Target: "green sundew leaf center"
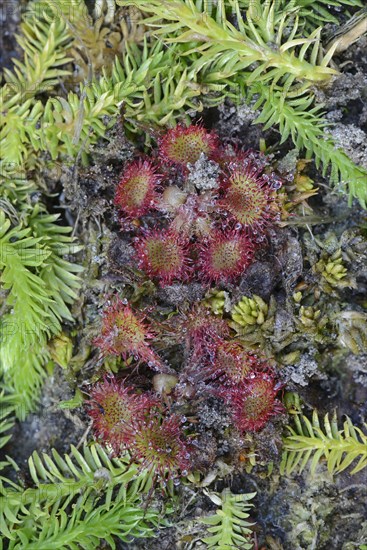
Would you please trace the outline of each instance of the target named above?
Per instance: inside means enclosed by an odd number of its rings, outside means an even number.
[[[239,243],[234,241],[229,241],[223,243],[215,244],[212,251],[211,256],[211,266],[216,272],[229,271],[236,269],[241,258],[241,254],[240,247]]]
[[[224,204],[237,220],[244,225],[252,225],[261,219],[264,211],[267,205],[267,201],[266,197],[259,187],[254,183],[249,182],[249,186],[247,188],[234,186],[229,189],[224,200]]]
[[[218,365],[223,367],[223,369],[228,378],[234,381],[241,381],[248,375],[251,370],[252,366],[248,360],[245,353],[241,352],[243,351],[238,349],[235,346],[224,348],[219,348],[217,357]]]
[[[202,135],[196,135],[192,133],[188,135],[182,135],[175,141],[170,145],[169,150],[169,155],[175,162],[190,163],[195,163],[200,157],[200,153],[209,153],[210,149],[209,144],[206,143]]]
[[[124,194],[128,208],[137,208],[141,207],[144,203],[150,188],[149,176],[143,172],[143,173],[136,176],[130,178],[128,182],[125,185]]]
[[[243,414],[247,419],[255,421],[265,414],[266,414],[272,409],[274,401],[273,389],[272,384],[264,381],[256,384],[251,390],[244,401],[243,410]]]
[[[182,256],[182,252],[178,244],[171,240],[166,242],[156,239],[149,242],[147,248],[149,261],[153,272],[159,274],[177,272],[182,266],[183,259]]]
[[[132,313],[128,314],[125,313],[123,318],[117,316],[116,322],[116,326],[118,329],[115,339],[117,347],[126,351],[133,351],[134,348],[144,342],[145,338],[145,332],[139,321],[135,317]]]
[[[107,425],[108,429],[118,429],[118,425],[122,423],[130,423],[132,419],[131,413],[129,409],[127,399],[124,399],[121,395],[109,393],[105,398],[101,400],[101,404],[103,411],[104,423]]]

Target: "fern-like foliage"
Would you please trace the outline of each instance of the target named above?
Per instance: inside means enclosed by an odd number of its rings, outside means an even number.
[[[0,95],[0,108],[6,115],[2,118],[0,130],[0,146],[2,165],[5,170],[21,165],[27,160],[29,153],[27,145],[29,143],[33,149],[37,151],[39,147],[39,142],[37,134],[37,127],[39,119],[42,114],[42,106],[40,100],[35,103],[30,99],[24,100],[24,96],[22,92],[16,92],[14,88],[9,84],[5,84],[1,90]],[[3,175],[4,171],[2,171],[1,176]]]
[[[145,39],[141,49],[133,44],[127,46],[121,61],[116,60],[111,70],[106,72],[100,79],[89,86],[81,89],[81,93],[70,92],[67,99],[53,98],[47,102],[41,124],[42,130],[40,141],[55,159],[61,154],[75,156],[80,150],[87,151],[90,144],[95,143],[97,139],[103,137],[109,124],[113,124],[116,117],[122,107],[126,128],[134,133],[141,123],[145,129],[163,126],[177,118],[188,118],[187,109],[199,111],[203,108],[201,97],[204,92],[217,92],[221,87],[208,80],[203,88],[197,80],[196,72],[188,67],[185,60],[177,64],[179,45],[174,45],[168,49],[160,42],[151,42]],[[220,97],[212,98],[211,104],[218,103],[224,99],[224,93]]]
[[[290,22],[288,9],[278,10],[275,2],[251,2],[245,18],[242,16],[239,3],[235,0],[219,0],[215,3],[190,0],[132,0],[117,0],[120,5],[133,5],[145,12],[155,14],[144,20],[145,24],[155,27],[155,34],[163,36],[168,43],[178,42],[189,43],[202,54],[202,62],[216,59],[220,55],[226,54],[228,62],[233,63],[234,59],[241,59],[244,69],[254,63],[258,64],[251,78],[255,80],[269,78],[263,76],[269,68],[273,69],[273,75],[279,79],[283,74],[290,74],[299,79],[305,79],[315,82],[329,79],[336,71],[326,66],[330,60],[331,52],[325,55],[320,64],[315,63],[316,53],[320,51],[318,42],[319,28],[311,36],[304,38],[295,38],[298,28],[298,21],[293,19],[293,27],[290,37],[283,39],[284,29]],[[236,15],[238,29],[230,22],[227,16],[228,9]],[[298,56],[295,48],[302,45]],[[274,43],[277,47],[273,47],[270,42]],[[307,60],[308,52],[311,57]]]
[[[66,23],[60,17],[47,20],[42,17],[36,3],[30,3],[29,10],[21,25],[21,34],[17,37],[19,45],[24,53],[24,60],[14,59],[14,67],[12,71],[5,69],[4,73],[6,82],[0,92],[1,111],[6,114],[2,121],[0,133],[1,154],[7,166],[12,163],[19,165],[24,164],[30,152],[27,143],[29,142],[33,150],[38,151],[40,144],[36,129],[39,123],[39,119],[43,111],[42,103],[35,96],[52,89],[60,80],[70,74],[69,70],[63,68],[72,58],[67,55],[67,45],[71,42],[70,37],[66,30]]]
[[[5,296],[0,327],[1,332],[0,351],[0,368],[5,382],[20,398],[22,405],[18,410],[19,417],[24,417],[33,406],[38,396],[44,374],[43,366],[50,359],[46,349],[47,338],[60,332],[62,320],[73,320],[67,306],[76,298],[76,292],[80,285],[77,274],[82,268],[64,259],[64,255],[79,251],[71,237],[67,235],[71,229],[59,226],[55,223],[59,215],[47,215],[38,204],[23,220],[21,224],[14,226],[4,211],[0,209],[0,283]]]
[[[295,4],[300,7],[300,11],[303,17],[308,21],[314,21],[318,24],[331,23],[338,24],[338,20],[331,12],[330,8],[332,7],[337,10],[346,7],[362,7],[363,3],[359,0],[331,0],[333,1],[325,0],[296,0]]]
[[[153,537],[155,529],[167,525],[167,520],[160,519],[158,510],[151,504],[144,510],[143,499],[152,488],[152,478],[149,472],[139,470],[138,465],[131,464],[128,456],[117,459],[111,459],[103,448],[95,443],[81,451],[72,446],[70,454],[63,457],[53,449],[52,455],[34,453],[29,460],[29,472],[35,487],[24,488],[2,477],[0,487],[0,532],[9,549],[27,548],[38,550],[90,548],[96,547],[101,540],[105,540],[111,548],[115,548],[114,537],[128,543],[133,537]]]
[[[71,71],[60,68],[73,59],[67,56],[67,46],[70,40],[65,28],[65,22],[58,17],[49,22],[45,21],[40,17],[36,17],[32,14],[25,17],[21,25],[21,34],[18,38],[18,42],[24,53],[24,60],[14,59],[14,67],[12,71],[8,69],[4,70],[6,80],[15,93],[21,93],[31,97],[51,89],[59,83],[59,79],[69,75]]]
[[[17,209],[21,210],[23,208],[28,206],[29,197],[31,193],[37,191],[37,187],[34,181],[27,179],[24,173],[18,170],[17,166],[13,164],[0,161],[0,186],[1,190],[0,195],[0,202],[2,209],[15,219],[17,218]]]
[[[338,24],[338,20],[332,13],[330,8],[332,7],[337,10],[346,7],[362,7],[363,3],[359,0],[278,0],[279,10],[284,9],[296,9],[299,16],[301,25],[307,29],[311,28],[315,25],[321,25],[327,23],[331,23]],[[240,8],[247,9],[252,5],[253,9],[257,9],[261,4],[260,0],[239,0]]]
[[[337,474],[352,466],[351,475],[356,473],[367,467],[367,424],[364,431],[353,425],[349,417],[344,420],[343,428],[339,429],[335,412],[330,421],[328,414],[324,417],[322,426],[317,412],[314,409],[311,422],[305,415],[295,415],[295,428],[289,427],[290,434],[284,439],[285,452],[282,459],[281,472],[289,474],[295,471],[302,472],[309,462],[311,473],[315,472],[317,466],[321,460],[325,460],[330,474]]]
[[[221,494],[215,493],[209,493],[208,496],[219,507],[214,515],[204,517],[200,521],[206,525],[211,526],[207,529],[212,535],[202,539],[209,549],[228,550],[238,548],[245,550],[251,550],[254,544],[251,542],[252,534],[251,528],[254,524],[247,521],[249,517],[248,512],[253,505],[248,502],[255,497],[256,493],[240,494],[235,495],[228,489],[224,489]]]
[[[6,392],[5,389],[1,389],[0,394],[0,449],[4,447],[8,442],[12,436],[11,431],[14,425],[16,420],[15,415],[18,399],[13,395]],[[0,461],[0,471],[3,465]]]
[[[65,256],[79,252],[82,247],[76,243],[74,238],[70,236],[71,228],[59,225],[55,223],[58,219],[59,215],[50,215],[42,211],[38,205],[32,212],[28,219],[28,226],[30,227],[32,234],[41,240],[43,250],[47,250],[48,256],[42,268],[39,273],[41,279],[52,296],[53,300],[53,305],[49,308],[57,319],[74,321],[67,306],[72,304],[77,297],[77,291],[80,287],[80,280],[77,274],[83,271],[82,267],[70,261],[64,259]]]

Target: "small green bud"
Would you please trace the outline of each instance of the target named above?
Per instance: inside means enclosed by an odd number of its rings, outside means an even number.
[[[237,305],[235,305],[232,311],[232,317],[233,321],[242,327],[249,326],[257,325],[261,326],[265,322],[268,312],[268,307],[262,298],[254,294],[252,298],[247,297],[243,297]]]
[[[261,310],[258,314],[256,321],[258,325],[260,325],[264,323],[265,319],[264,315],[262,311]]]
[[[207,294],[203,301],[203,305],[211,309],[215,315],[223,315],[226,303],[229,300],[227,292],[223,290],[219,291],[215,289],[211,289]]]
[[[339,248],[333,255],[325,259],[323,258],[321,259],[315,264],[314,269],[315,272],[320,274],[322,278],[326,282],[333,287],[337,287],[352,286],[351,282],[347,280],[343,281],[347,276],[348,272],[346,268],[343,263],[341,250]]]

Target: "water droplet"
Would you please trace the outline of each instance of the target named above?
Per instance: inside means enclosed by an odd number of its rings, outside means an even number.
[[[271,187],[275,190],[280,189],[282,187],[282,183],[278,180],[274,180],[271,184]]]

